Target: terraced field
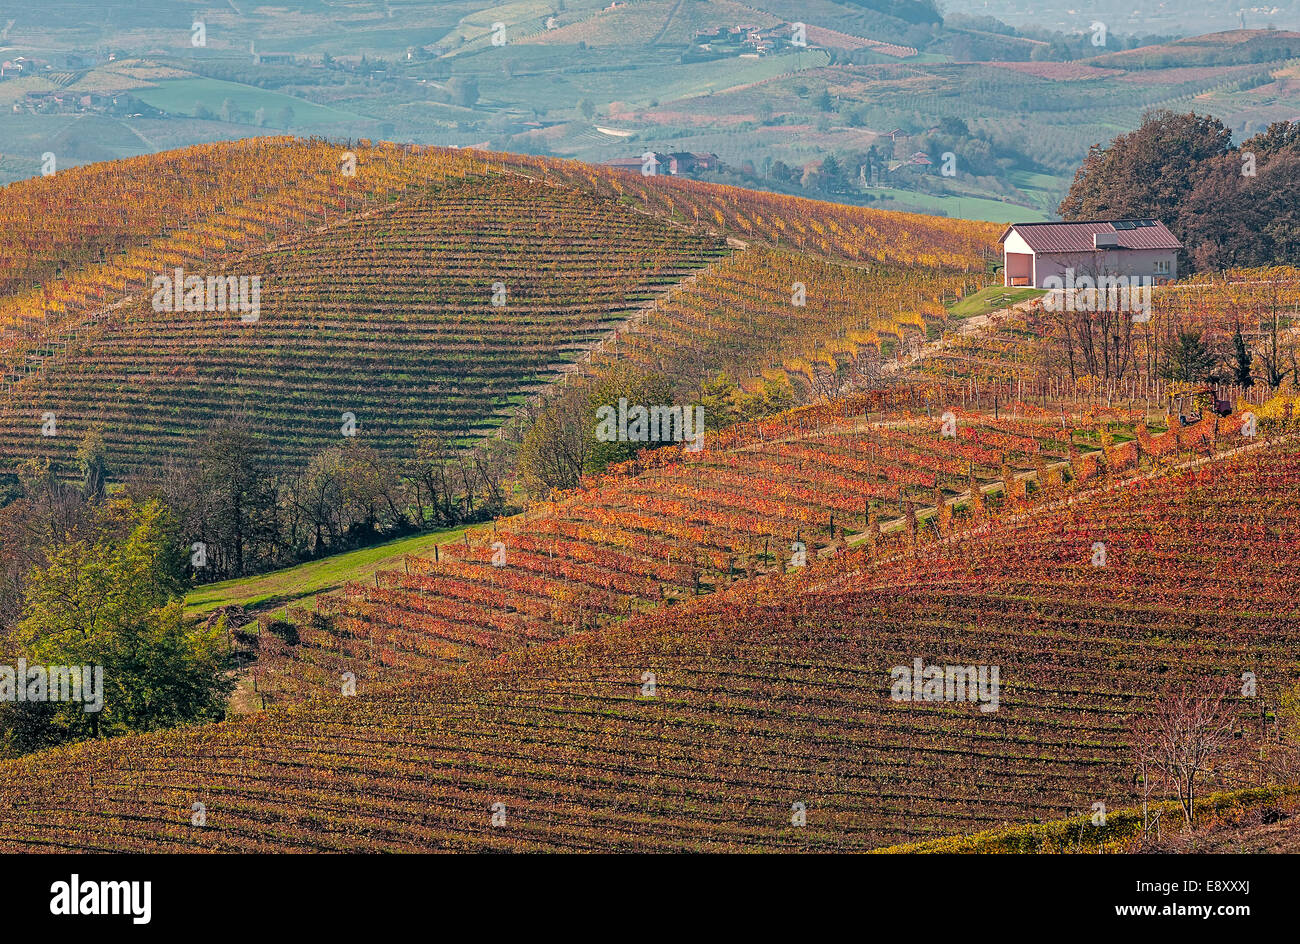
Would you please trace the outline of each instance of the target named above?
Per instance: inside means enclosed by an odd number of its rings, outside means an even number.
[[[850,261],[892,263],[909,267],[963,271],[982,280],[987,262],[994,257],[996,240],[1001,228],[992,223],[855,207],[667,176],[646,176],[568,161],[512,155],[502,160],[513,167],[632,200],[647,212],[779,248]]]
[[[42,248],[0,259],[2,350],[6,375],[0,382],[0,467],[43,456],[69,475],[77,443],[90,428],[101,428],[114,475],[184,454],[198,433],[226,417],[250,418],[286,465],[298,464],[351,429],[390,456],[405,455],[421,429],[464,443],[495,430],[516,405],[577,365],[622,357],[691,385],[722,370],[748,386],[773,373],[789,376],[804,399],[843,389],[910,338],[938,330],[943,298],[977,288],[993,228],[657,178],[650,180],[566,161],[476,152],[267,138],[132,160],[131,178],[149,181],[124,192],[107,164],[14,185],[0,192],[0,218],[59,215],[82,223],[63,232],[34,231]],[[260,312],[158,309],[154,279],[177,271],[202,278],[260,277]],[[106,202],[130,208],[106,214]]]
[[[765,376],[787,378],[805,401],[877,378],[883,354],[901,351],[909,338],[922,339],[941,328],[944,295],[957,295],[970,283],[967,274],[879,265],[866,267],[832,262],[800,253],[758,248],[734,254],[727,262],[702,273],[648,311],[632,331],[623,332],[604,346],[595,364],[615,358],[667,375],[689,389],[720,369],[743,382]]]
[[[876,565],[868,561],[827,583],[808,577],[771,578],[683,607],[661,609],[621,627],[512,653],[489,663],[264,713],[249,720],[75,747],[0,764],[0,846],[9,851],[66,849],[197,850],[856,850],[1086,812],[1099,800],[1116,809],[1134,803],[1127,723],[1169,681],[1257,672],[1263,702],[1298,680],[1300,508],[1293,498],[1300,460],[1292,445],[1274,445],[1222,462],[1099,493],[1069,507]],[[915,660],[1000,667],[1000,710],[986,713],[974,702],[909,702],[890,698],[890,670]],[[1260,704],[1245,698],[1240,705],[1244,752],[1254,752]],[[1114,549],[1104,569],[1089,562],[1097,539]],[[206,805],[206,827],[189,825],[195,802]],[[1245,766],[1220,769],[1221,779],[1250,778]]]
[[[154,276],[178,266],[192,268],[258,248],[279,236],[308,229],[340,215],[390,200],[410,187],[483,172],[486,165],[466,152],[424,150],[415,156],[389,144],[374,148],[286,138],[259,138],[209,145],[73,169],[12,184],[0,191],[0,218],[15,236],[10,251],[0,250],[0,361],[5,373],[3,389],[51,357],[135,291],[145,291]]]
[[[1300,305],[1300,272],[1288,266],[1207,273],[1152,289],[1150,319],[1134,324],[1123,313],[1115,330],[1120,337],[1105,344],[1099,334],[1088,333],[1088,315],[1081,305],[1079,313],[1046,310],[1039,302],[996,317],[986,328],[965,333],[925,361],[920,369],[926,376],[990,389],[1012,383],[1023,397],[1071,398],[1100,389],[1108,392],[1107,399],[1141,399],[1159,403],[1164,397],[1159,367],[1167,360],[1172,337],[1180,330],[1200,332],[1213,349],[1227,354],[1237,325],[1256,355],[1254,368],[1258,374],[1275,332],[1284,337],[1296,327],[1296,313]]]
[[[218,271],[222,275],[261,275],[263,308],[256,323],[244,324],[239,312],[153,312],[147,298],[121,310],[40,372],[19,383],[0,418],[1,456],[11,462],[36,454],[66,461],[86,428],[102,427],[114,469],[126,473],[167,455],[182,456],[203,428],[233,413],[254,417],[284,463],[305,462],[313,452],[340,442],[344,413],[354,414],[361,438],[390,455],[409,454],[416,430],[431,430],[455,441],[495,429],[511,406],[558,375],[558,369],[657,293],[724,252],[717,239],[686,234],[605,200],[516,177],[496,176],[485,180],[463,181],[233,261]],[[58,417],[58,436],[42,435],[41,418],[47,410]]]
[[[1061,428],[1051,415],[1015,420],[961,412],[926,420],[909,413],[920,391],[904,388],[799,410],[725,431],[701,453],[663,448],[556,501],[533,507],[526,515],[466,534],[463,542],[441,547],[434,558],[408,557],[403,567],[314,600],[314,605],[262,619],[253,674],[262,697],[273,703],[329,690],[343,671],[371,682],[492,658],[515,647],[545,642],[726,588],[744,578],[792,571],[827,557],[841,567],[847,547],[859,544],[884,557],[978,524],[993,514],[1013,514],[1096,486],[1102,475],[1136,471],[1139,461],[1169,463],[1177,456],[1205,452],[1213,435],[1207,426],[1154,437],[1144,428],[1122,445],[1094,443],[1092,431]],[[1220,447],[1233,444],[1232,424],[1224,422]]]

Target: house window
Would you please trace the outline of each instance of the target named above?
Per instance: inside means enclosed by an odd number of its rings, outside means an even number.
[[[1154,275],[1168,275],[1170,271],[1170,260],[1158,260],[1155,262]]]

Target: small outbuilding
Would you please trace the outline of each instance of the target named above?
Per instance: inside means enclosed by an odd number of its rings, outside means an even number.
[[[1004,286],[1028,286],[1044,288],[1046,279],[1054,277],[1065,281],[1069,269],[1077,276],[1109,276],[1150,277],[1156,285],[1177,278],[1177,254],[1183,244],[1159,221],[1152,218],[1108,221],[1045,222],[1011,224],[998,240],[1004,251]]]

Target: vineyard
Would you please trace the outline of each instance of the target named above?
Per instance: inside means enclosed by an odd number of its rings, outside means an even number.
[[[177,266],[196,267],[264,245],[278,236],[324,224],[329,218],[389,199],[411,187],[480,172],[485,165],[464,152],[424,151],[415,159],[392,145],[349,151],[337,145],[284,138],[257,138],[78,168],[13,184],[0,191],[0,217],[18,237],[15,249],[0,256],[0,327],[3,331],[3,364],[8,371],[25,372],[29,354],[38,363],[85,324],[96,322],[136,290],[144,292],[153,276]],[[357,158],[353,174],[344,175],[342,161],[348,153]]]
[[[452,441],[491,431],[511,406],[559,374],[559,368],[655,294],[723,252],[715,240],[685,234],[605,201],[512,176],[457,183],[228,262],[219,272],[262,276],[261,312],[256,324],[242,324],[240,312],[156,312],[141,298],[83,336],[50,366],[14,388],[22,405],[0,413],[4,456],[11,461],[36,454],[67,458],[85,429],[100,427],[116,468],[127,472],[166,454],[178,455],[214,420],[243,410],[267,429],[283,462],[305,461],[314,451],[339,442],[344,411],[354,414],[365,441],[388,454],[409,454],[417,430],[430,430]],[[46,410],[58,417],[58,436],[43,436],[40,420]]]
[[[1261,381],[1300,327],[1300,271],[1281,267],[1201,275],[1156,289],[1149,323],[1052,313],[1039,301],[955,309],[987,283],[998,226],[851,207],[521,154],[267,137],[71,170],[0,189],[0,222],[17,236],[0,248],[0,466],[12,494],[41,488],[69,503],[134,493],[127,476],[194,463],[196,442],[231,418],[248,422],[268,457],[268,479],[315,488],[304,470],[355,433],[364,476],[400,476],[498,434],[503,471],[551,415],[621,371],[730,408],[723,423],[709,405],[699,446],[664,445],[538,492],[520,467],[494,480],[499,493],[437,541],[377,549],[367,571],[322,556],[388,513],[403,541],[427,522],[423,501],[460,502],[453,485],[414,489],[414,528],[395,497],[345,482],[319,504],[371,503],[369,523],[360,514],[309,552],[332,573],[311,588],[203,614],[236,678],[226,721],[66,745],[0,760],[0,851],[863,851],[915,844],[1056,842],[1095,806],[1134,808],[1133,723],[1171,683],[1253,677],[1258,692],[1231,696],[1234,754],[1207,774],[1222,811],[1251,791],[1278,789],[1267,766],[1300,675],[1300,443],[1294,380],[1219,387],[1228,404],[1193,417],[1165,413],[1171,344],[1192,327],[1220,360],[1249,347]],[[891,698],[893,671],[923,663],[1000,672],[997,704]],[[667,29],[679,5],[656,3],[560,26],[575,35],[620,21]],[[187,273],[204,288],[258,278],[255,308],[191,296]],[[235,523],[233,577],[266,570],[236,506]],[[64,514],[22,494],[23,528]],[[491,21],[465,19],[466,46],[485,46]],[[1259,822],[1246,840],[1269,849],[1283,842]],[[84,455],[102,437],[108,481]],[[273,494],[266,517],[300,513]]]
[[[890,263],[929,270],[947,269],[983,275],[1000,230],[996,224],[960,219],[948,219],[837,204],[668,176],[644,176],[568,161],[512,155],[503,159],[512,166],[634,201],[647,212],[772,246],[841,260]]]
[[[970,391],[1010,386],[1014,396],[1061,400],[1093,396],[1100,390],[1112,400],[1144,400],[1153,406],[1161,401],[1164,390],[1159,371],[1172,337],[1180,330],[1198,330],[1213,348],[1227,353],[1238,325],[1250,347],[1265,355],[1274,338],[1292,333],[1300,323],[1300,273],[1292,267],[1230,270],[1195,276],[1152,290],[1150,320],[1136,323],[1124,312],[1115,316],[1122,320],[1108,344],[1100,335],[1086,334],[1088,320],[1098,323],[1098,313],[1050,311],[1040,302],[1011,309],[982,329],[953,336],[943,349],[926,358],[920,369],[925,376],[966,385]]]
[[[408,456],[418,431],[466,444],[497,429],[519,404],[571,370],[622,358],[691,385],[723,370],[746,386],[773,375],[789,377],[804,400],[841,389],[908,340],[940,331],[944,300],[978,287],[992,226],[832,205],[686,181],[641,177],[560,160],[464,151],[268,138],[131,159],[127,176],[98,164],[0,190],[0,220],[30,219],[19,245],[0,258],[3,377],[0,381],[0,466],[46,456],[64,470],[88,430],[101,429],[112,469],[126,475],[164,456],[182,456],[198,431],[234,415],[252,420],[286,463],[298,463],[338,440],[345,422],[385,455]],[[209,281],[240,277],[261,279],[260,310],[251,317],[212,304],[158,309],[154,279],[177,272]]]
[[[314,605],[262,618],[253,677],[262,703],[296,699],[328,689],[342,671],[370,681],[478,661],[522,646],[552,640],[729,587],[743,579],[788,572],[823,561],[841,568],[855,546],[882,557],[1095,487],[1107,476],[1125,475],[1244,441],[1226,419],[1217,437],[1208,424],[1158,435],[1117,415],[1077,419],[1063,428],[1055,416],[994,417],[955,410],[929,419],[915,415],[919,392],[907,388],[888,394],[862,395],[726,430],[699,453],[663,448],[556,501],[536,505],[523,516],[466,534],[464,542],[440,548],[435,559],[408,556],[403,568],[316,599]]]
[[[1300,678],[1297,558],[1300,511],[1293,499],[1300,457],[1284,444],[1252,449],[1237,458],[1104,491],[1066,507],[861,570],[817,589],[804,577],[772,578],[608,629],[446,674],[423,674],[398,686],[331,697],[225,724],[83,745],[0,764],[0,844],[7,850],[261,851],[284,850],[857,850],[1085,813],[1098,801],[1117,809],[1134,804],[1127,722],[1168,680],[1256,672],[1260,695],[1239,705],[1239,728],[1246,744],[1273,736],[1260,709]],[[971,703],[913,703],[890,699],[890,669],[919,657],[933,663],[993,664],[1001,668],[1001,710],[987,714]],[[1089,562],[1097,540],[1113,549],[1103,569]],[[205,804],[206,826],[189,824],[194,803]],[[1251,769],[1240,767],[1233,787],[1251,785]]]
[[[909,338],[922,339],[941,328],[944,295],[958,295],[969,283],[968,277],[954,272],[934,272],[879,265],[862,268],[789,252],[758,248],[733,255],[726,263],[699,274],[677,292],[654,306],[636,326],[605,345],[594,363],[617,359],[666,375],[689,390],[719,368],[741,381],[775,374],[789,380],[805,400],[837,392],[849,383],[879,376],[881,356],[902,349]]]

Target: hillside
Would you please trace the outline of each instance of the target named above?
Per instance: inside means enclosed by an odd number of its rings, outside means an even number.
[[[1256,672],[1266,704],[1299,679],[1294,547],[1300,518],[1291,494],[1300,461],[1290,442],[1256,447],[1227,461],[1145,479],[877,565],[851,555],[806,575],[746,584],[702,602],[636,618],[627,625],[513,653],[477,666],[269,711],[250,719],[46,752],[0,765],[0,844],[7,850],[543,850],[862,849],[1086,812],[1100,799],[1113,809],[1134,805],[1127,723],[1168,681]],[[1000,710],[985,714],[974,702],[934,705],[890,700],[890,668],[914,660],[1000,667]],[[1242,699],[1239,722],[1249,745],[1260,706]],[[1112,549],[1102,570],[1089,562],[1096,540]],[[194,802],[206,804],[206,827],[188,825]],[[1245,766],[1221,771],[1228,778],[1253,776]]]
[[[416,429],[455,439],[490,432],[513,405],[557,375],[558,364],[570,360],[649,298],[722,251],[717,240],[686,235],[605,201],[501,176],[482,182],[465,182],[354,218],[197,272],[262,276],[261,307],[256,324],[244,324],[242,312],[157,312],[138,297],[9,392],[27,408],[0,417],[9,458],[72,449],[85,429],[101,426],[116,468],[125,472],[165,455],[182,455],[199,430],[230,413],[249,411],[264,425],[283,462],[301,461],[337,439],[343,411],[354,413],[367,441],[390,454],[411,450]],[[43,437],[30,411],[56,413],[65,432],[61,437]],[[504,286],[500,305],[493,304],[496,283]]]
[[[466,533],[465,537],[334,594],[317,596],[308,607],[262,617],[252,675],[264,701],[295,700],[330,687],[341,671],[366,679],[390,679],[485,658],[719,590],[747,577],[779,572],[864,542],[882,551],[976,519],[994,505],[1008,511],[1007,480],[1017,500],[1046,500],[1070,482],[1077,491],[1098,474],[1099,451],[1057,427],[1053,417],[1017,420],[960,412],[953,440],[939,435],[943,422],[915,416],[913,410],[930,392],[899,388],[890,393],[862,395],[824,407],[808,407],[707,438],[700,454],[664,449],[552,502],[536,504],[523,515]]]
[[[1090,312],[1090,298],[1081,293],[1077,311],[1050,310],[1043,301],[1032,301],[996,315],[989,324],[950,338],[951,342],[924,359],[918,371],[926,377],[975,389],[1005,386],[1024,398],[1064,402],[1100,391],[1106,401],[1137,401],[1149,408],[1164,405],[1167,382],[1161,370],[1169,365],[1171,340],[1180,331],[1199,332],[1210,349],[1228,361],[1236,330],[1252,352],[1256,374],[1270,363],[1283,368],[1277,353],[1300,326],[1293,317],[1300,300],[1300,272],[1290,266],[1252,269],[1235,269],[1199,274],[1151,290],[1149,317],[1100,330],[1104,312]],[[1266,394],[1265,384],[1256,384],[1252,390],[1234,388],[1233,393],[1257,404]]]
[[[684,393],[720,370],[747,384],[782,366],[808,398],[856,364],[861,345],[898,344],[907,332],[928,332],[946,297],[977,288],[995,227],[844,207],[702,184],[644,178],[562,161],[438,150],[264,139],[70,171],[0,190],[0,218],[21,219],[43,207],[84,224],[33,233],[43,250],[14,254],[0,272],[10,291],[0,301],[8,379],[0,390],[0,461],[9,468],[38,455],[65,469],[86,431],[101,429],[112,470],[119,475],[186,454],[199,432],[234,416],[250,421],[285,466],[299,465],[339,439],[350,413],[360,440],[393,457],[410,456],[417,432],[464,444],[497,430],[521,403],[584,362],[626,360],[681,381]],[[160,310],[156,279],[179,268],[189,277],[261,279],[257,311],[176,301]],[[765,325],[742,341],[733,329],[737,300],[748,296],[746,322]],[[117,173],[147,181],[141,193],[118,193]],[[790,303],[795,282],[806,283],[806,305]],[[121,199],[132,211],[105,213],[105,201]],[[347,154],[355,156],[355,174],[341,172]],[[217,181],[206,191],[190,181]]]
[[[1053,216],[1076,165],[1092,146],[1157,106],[1214,114],[1242,138],[1296,114],[1295,33],[1273,21],[1294,11],[1187,11],[1095,10],[1089,23],[1067,8],[1028,17],[1014,4],[965,10],[909,0],[658,0],[483,3],[467,0],[382,5],[365,0],[220,7],[204,11],[202,42],[190,42],[185,27],[151,5],[104,0],[102,16],[76,27],[70,4],[45,5],[39,18],[0,3],[0,52],[11,67],[0,71],[0,183],[45,173],[50,154],[60,169],[219,141],[288,134],[335,139],[357,137],[574,158],[596,164],[653,152],[712,154],[722,161],[694,174],[716,181],[864,205],[1002,221]],[[945,152],[959,158],[955,174],[939,170]],[[1095,21],[1109,25],[1098,46],[1089,30]],[[841,171],[819,173],[828,156]]]

